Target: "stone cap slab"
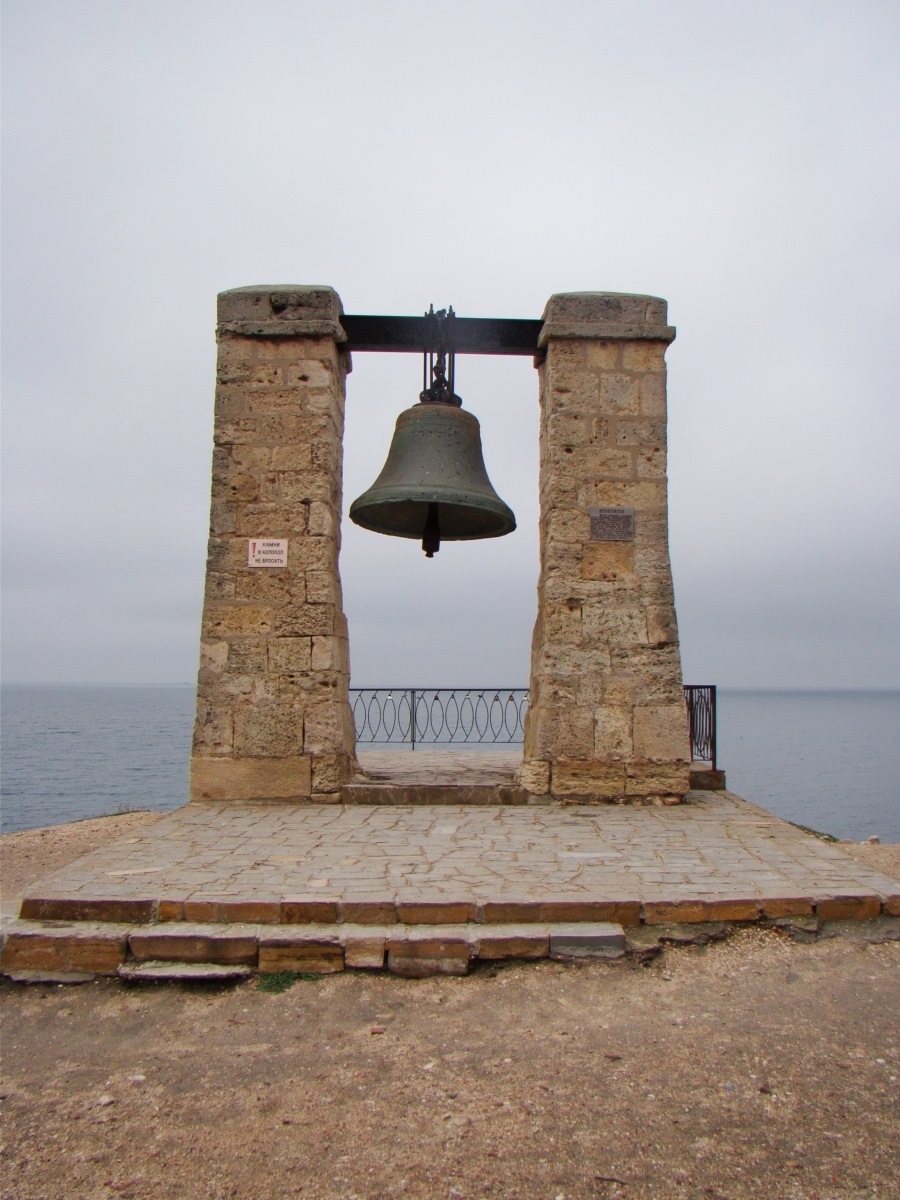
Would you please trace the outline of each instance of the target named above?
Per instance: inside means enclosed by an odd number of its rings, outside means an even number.
[[[254,285],[225,291],[218,295],[218,334],[235,334],[251,337],[331,337],[337,344],[348,340],[340,322],[343,310],[339,295],[328,285]]]
[[[675,328],[667,324],[667,302],[660,298],[645,295],[599,292],[558,293],[550,297],[543,314],[544,323],[538,339],[538,346],[542,351],[551,339],[631,340],[636,339],[672,342],[676,334]]]

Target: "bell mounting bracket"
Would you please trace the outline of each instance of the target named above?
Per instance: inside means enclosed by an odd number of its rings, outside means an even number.
[[[436,310],[432,304],[426,315],[426,344],[423,356],[423,389],[419,397],[420,403],[436,403],[462,407],[462,399],[455,394],[455,362],[454,339],[455,314],[453,308]]]

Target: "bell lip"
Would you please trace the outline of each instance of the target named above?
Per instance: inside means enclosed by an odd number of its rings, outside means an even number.
[[[483,513],[487,511],[492,513],[501,524],[496,530],[471,534],[441,534],[441,541],[466,541],[484,540],[504,536],[515,531],[517,524],[514,512],[498,497],[499,506],[487,510],[483,504],[465,504],[452,494],[452,489],[428,489],[416,489],[417,495],[405,489],[403,493],[394,498],[380,494],[377,502],[378,506],[413,502],[425,504],[434,503],[443,503]],[[395,528],[387,529],[378,524],[360,519],[360,507],[366,509],[366,492],[350,505],[349,517],[358,527],[387,536],[399,537],[414,540],[421,540],[421,531],[404,532]]]

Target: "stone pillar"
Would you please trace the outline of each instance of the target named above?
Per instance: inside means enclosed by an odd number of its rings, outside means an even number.
[[[667,536],[665,350],[676,334],[666,323],[666,302],[652,297],[599,293],[553,295],[547,306],[539,345],[545,354],[540,369],[540,577],[521,783],[532,793],[572,801],[678,802],[689,788],[689,744]],[[628,513],[590,510],[633,509],[633,530]]]
[[[349,673],[348,639],[338,568],[340,535],[345,374],[350,370],[349,355],[341,351],[340,299],[330,287],[258,286],[223,292],[218,299],[218,356],[211,517],[191,779],[191,799],[234,800],[339,801],[341,784],[349,779],[355,765],[355,735],[348,697]],[[258,539],[287,541],[286,566],[249,566],[250,541]]]

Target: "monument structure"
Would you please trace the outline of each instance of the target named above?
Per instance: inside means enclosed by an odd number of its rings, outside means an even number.
[[[191,778],[192,799],[336,802],[357,770],[354,727],[349,704],[349,651],[339,572],[345,383],[352,350],[414,349],[416,319],[346,317],[336,292],[325,286],[262,286],[231,290],[218,296],[218,355],[211,516]],[[675,335],[659,298],[605,293],[575,293],[551,296],[541,321],[471,321],[472,339],[460,351],[534,354],[540,377],[540,573],[521,784],[532,798],[586,802],[678,802],[688,790],[690,757],[667,538],[665,350]]]

